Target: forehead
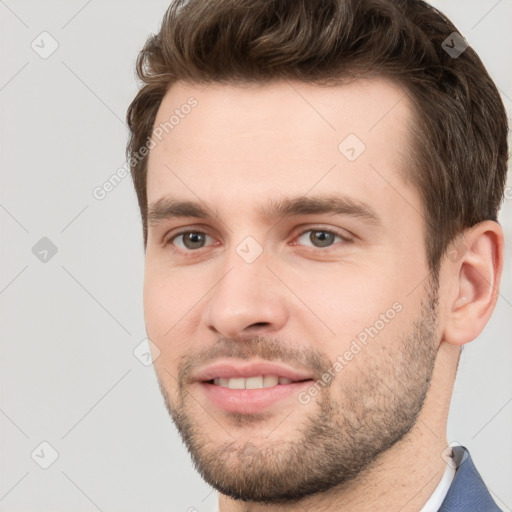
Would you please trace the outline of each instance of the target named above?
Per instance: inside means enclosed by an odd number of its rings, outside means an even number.
[[[342,192],[364,202],[396,202],[400,195],[416,195],[401,175],[406,169],[412,109],[404,90],[390,81],[376,78],[355,80],[349,83],[329,87],[291,81],[279,81],[263,84],[217,84],[202,85],[177,82],[167,92],[157,114],[152,138],[155,144],[149,155],[147,192],[149,204],[167,195],[180,199],[201,200],[221,207],[236,203],[248,209],[248,203],[260,204],[267,198],[303,195],[311,192]],[[417,197],[410,197],[406,202],[417,201]]]

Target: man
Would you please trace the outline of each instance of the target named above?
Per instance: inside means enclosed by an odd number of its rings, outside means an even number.
[[[507,117],[498,93],[477,55],[442,14],[420,0],[321,0],[287,1],[192,0],[174,2],[166,13],[159,34],[149,39],[139,57],[137,67],[143,86],[127,112],[131,135],[128,151],[143,221],[146,260],[144,299],[146,327],[155,357],[155,369],[166,405],[202,477],[219,491],[219,511],[499,511],[464,447],[447,448],[446,420],[461,347],[479,335],[492,313],[497,298],[503,263],[503,232],[496,219],[503,193],[507,161]]]

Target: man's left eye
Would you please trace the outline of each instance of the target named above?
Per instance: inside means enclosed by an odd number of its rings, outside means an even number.
[[[336,238],[342,241],[349,241],[345,237],[335,232],[323,229],[311,229],[304,232],[296,239],[300,242],[302,239],[302,244],[306,245],[305,240],[309,241],[315,247],[320,248],[332,246],[335,242]]]

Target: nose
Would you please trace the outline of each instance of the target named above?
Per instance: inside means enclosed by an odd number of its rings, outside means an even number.
[[[286,323],[289,317],[288,300],[285,287],[267,267],[266,257],[261,256],[253,263],[246,263],[235,253],[226,266],[224,275],[213,289],[203,311],[203,320],[208,328],[216,334],[232,339],[237,339],[249,336],[261,335],[279,331]]]

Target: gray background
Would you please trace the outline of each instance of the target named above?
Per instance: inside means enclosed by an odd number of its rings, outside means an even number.
[[[101,201],[91,194],[123,165],[127,130],[124,123],[126,109],[137,89],[132,65],[148,34],[157,31],[168,1],[0,1],[2,57],[0,78],[2,169],[0,207],[2,272],[0,278],[1,322],[1,431],[0,510],[5,512],[52,511],[211,511],[217,497],[195,472],[163,404],[152,367],[144,365],[132,352],[145,338],[142,302],[143,261],[142,234],[135,194],[128,176]],[[449,421],[448,439],[468,446],[497,503],[505,510],[512,510],[512,346],[511,342],[512,284],[512,182],[500,218],[507,234],[506,270],[496,312],[483,334],[464,349]],[[448,14],[480,55],[501,90],[509,113],[512,109],[511,49],[512,0],[444,1],[433,2]],[[30,46],[34,40],[39,52],[51,50],[52,40],[39,34],[46,30],[60,46],[45,60]],[[40,260],[44,248],[46,236],[58,250]],[[47,470],[39,466],[52,462],[52,450],[41,442],[48,442],[59,456]]]

